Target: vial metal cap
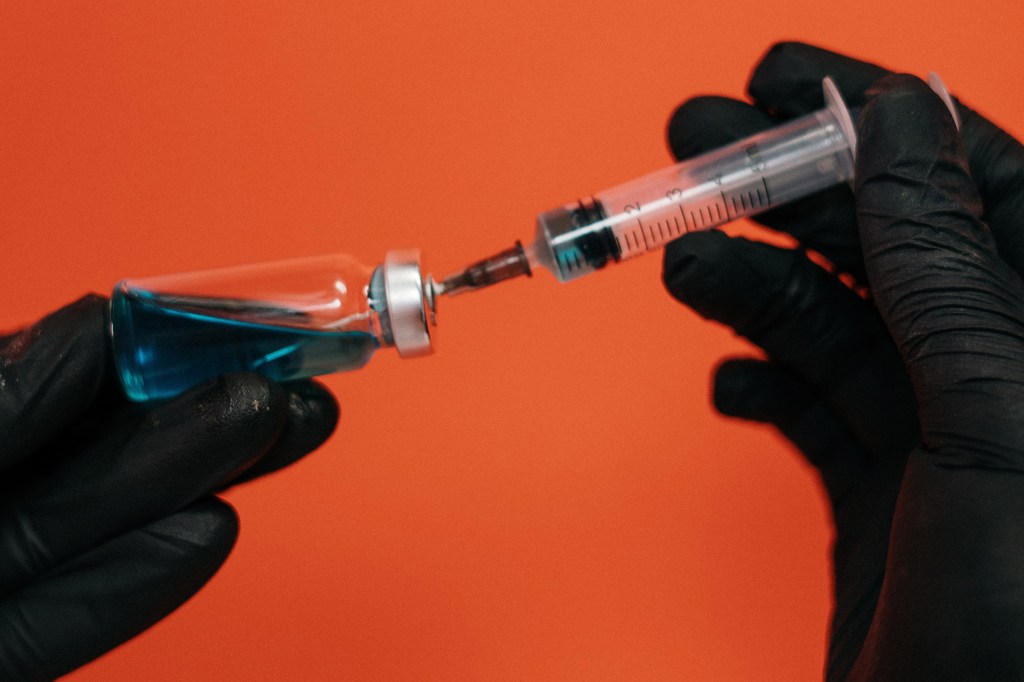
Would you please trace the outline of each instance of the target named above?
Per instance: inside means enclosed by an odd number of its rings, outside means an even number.
[[[395,347],[401,357],[414,357],[433,352],[430,329],[435,323],[433,295],[429,288],[425,287],[420,267],[420,252],[414,249],[390,251],[386,253],[383,268],[386,306]]]

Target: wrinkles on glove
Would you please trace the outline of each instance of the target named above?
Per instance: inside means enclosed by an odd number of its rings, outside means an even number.
[[[288,404],[287,420],[280,435],[268,452],[252,465],[230,479],[227,484],[232,486],[255,479],[289,466],[320,446],[331,436],[337,426],[339,418],[339,407],[333,395],[322,385],[314,381],[297,381],[282,384]]]
[[[667,246],[663,274],[665,285],[673,296],[707,318],[724,323],[765,350],[772,361],[793,371],[826,398],[867,451],[879,456],[891,453],[904,454],[917,443],[916,405],[906,373],[886,331],[871,306],[822,269],[808,260],[803,253],[740,239],[732,239],[717,231],[690,234]]]
[[[984,202],[984,219],[993,231],[1000,256],[1018,272],[1024,272],[1024,209],[1024,145],[970,108],[958,103],[958,108],[962,124],[960,131],[967,153],[972,176]]]
[[[799,42],[781,42],[772,46],[760,61],[752,74],[748,87],[748,93],[759,106],[770,112],[785,118],[790,118],[820,109],[824,106],[822,80],[826,77],[833,78],[848,107],[859,107],[866,101],[865,92],[876,81],[889,73],[886,69],[871,63],[852,58]]]
[[[926,187],[919,153],[935,148],[931,119],[909,116],[892,120],[893,136],[907,134],[908,145],[861,144],[859,163],[876,156],[894,171],[889,205],[854,204],[850,192],[815,206],[818,195],[759,216],[759,222],[788,233],[865,282],[856,213],[893,223],[895,231],[878,224],[873,236],[893,239],[883,248],[871,243],[868,255],[875,265],[893,265],[909,293],[889,286],[887,305],[901,307],[903,325],[888,325],[868,362],[853,354],[847,359],[862,366],[830,393],[829,381],[809,381],[816,367],[828,367],[817,354],[823,348],[843,349],[843,343],[819,342],[820,316],[842,316],[843,305],[809,306],[807,292],[794,294],[787,282],[816,287],[818,277],[792,278],[786,266],[795,256],[764,264],[771,251],[744,262],[738,239],[709,249],[698,235],[687,235],[666,251],[665,281],[674,295],[712,319],[742,326],[768,353],[769,361],[729,361],[715,375],[715,403],[726,414],[775,424],[821,472],[827,489],[843,491],[835,508],[835,604],[826,673],[828,680],[844,680],[857,659],[855,679],[996,679],[1020,677],[1024,667],[1012,668],[1013,654],[1019,652],[1019,551],[1019,474],[1001,471],[1019,462],[1020,376],[1016,361],[1004,362],[1006,351],[1017,344],[1018,286],[993,254],[996,248],[1011,270],[1024,272],[1024,152],[1018,142],[970,109],[959,104],[965,155],[949,168],[935,166],[941,181],[959,177],[951,186]],[[796,42],[773,46],[755,70],[748,89],[754,104],[712,97],[692,99],[673,116],[668,133],[673,153],[684,159],[822,107],[821,80],[830,75],[851,108],[876,99],[869,85],[888,73],[880,67]],[[906,330],[926,336],[936,328],[964,353],[935,355],[931,365],[913,368],[947,390],[921,394],[927,449],[911,463],[948,478],[942,496],[918,495],[914,476],[901,493],[906,459],[921,439],[914,392],[891,335],[903,344]],[[975,191],[964,233],[993,234],[986,247],[957,235],[964,208],[948,201],[902,216],[892,206],[959,196]],[[703,265],[673,272],[670,250],[699,251]],[[782,308],[764,300],[770,294],[792,301],[809,315],[777,315]],[[889,537],[898,492],[902,506],[895,523],[904,528]],[[927,105],[948,118],[945,108],[929,91]],[[791,336],[758,327],[765,323],[789,330]],[[979,516],[971,506],[979,502],[992,514]],[[979,191],[955,186],[972,178]],[[896,234],[903,228],[918,230],[917,235]],[[770,278],[750,277],[751,268]],[[1009,334],[992,331],[1009,324]],[[984,575],[988,563],[997,573]]]
[[[165,517],[89,550],[0,602],[0,680],[51,680],[103,654],[163,618],[199,590],[225,561],[237,537],[238,521],[231,507],[219,500],[206,498],[175,514]]]
[[[827,76],[833,79],[849,107],[860,108],[868,98],[867,90],[877,80],[891,73],[882,67],[800,43],[784,42],[771,47],[753,72],[747,88],[754,105],[721,97],[696,97],[681,105],[669,121],[667,136],[674,157],[683,160],[772,127],[794,117],[822,109],[822,80]],[[1017,271],[1024,271],[1024,176],[1024,145],[975,112],[957,101],[962,126],[961,133],[968,155],[970,169],[985,206],[984,218],[992,230],[1001,256]],[[859,282],[865,279],[852,194],[847,186],[837,186],[756,216],[755,221],[798,238],[801,244],[826,256],[840,271],[852,274]]]
[[[829,293],[846,289],[829,274],[809,261],[801,252],[782,249],[740,238],[732,239],[717,230],[689,235],[670,244],[666,249],[663,278],[667,288],[676,298],[706,318],[725,323],[738,333],[770,351],[774,359],[790,364],[799,357],[810,356],[816,363],[804,362],[803,371],[818,380],[834,376],[852,353],[857,353],[881,331],[866,307],[855,297],[834,299]],[[811,348],[798,347],[790,341],[796,338],[808,338]],[[793,323],[798,323],[805,336],[794,335]],[[875,333],[866,334],[860,329],[872,326]],[[819,348],[828,348],[827,352],[815,352]]]
[[[9,591],[93,545],[184,507],[225,484],[266,452],[285,428],[288,410],[286,395],[278,385],[254,374],[230,375],[189,392],[106,435],[98,442],[62,462],[60,467],[38,478],[3,501],[0,521],[0,592]]]
[[[767,227],[793,236],[803,245],[824,255],[841,271],[850,273],[860,281],[864,281],[863,261],[857,234],[852,190],[846,185],[838,185],[815,193],[798,201],[782,205],[754,216],[755,221]],[[746,103],[722,97],[697,97],[682,104],[671,117],[667,131],[668,146],[676,159],[683,160],[721,147],[779,125],[780,120]],[[820,96],[820,79],[817,89]]]
[[[49,439],[87,412],[106,383],[112,382],[113,374],[104,322],[107,302],[103,297],[92,295],[82,298],[21,331],[4,338],[0,348],[0,471],[24,459]]]
[[[890,521],[899,489],[904,461],[903,453],[892,452],[889,457],[880,458],[868,453],[826,398],[792,372],[769,362],[745,359],[726,361],[716,372],[714,387],[715,406],[725,414],[772,424],[797,447],[805,459],[818,470],[831,504],[836,527],[833,555],[835,606],[831,620],[829,653],[826,668],[826,679],[843,679],[853,664],[871,624],[883,580]]]
[[[107,299],[91,295],[48,316],[25,330],[0,337],[0,636],[0,680],[51,679],[91,660],[157,622],[196,592],[225,560],[237,534],[237,520],[227,504],[203,496],[238,482],[261,476],[290,464],[322,444],[337,424],[338,410],[334,397],[321,386],[305,380],[281,385],[253,374],[231,375],[198,387],[166,403],[140,405],[127,402],[117,381],[107,341]]]
[[[968,168],[967,156],[947,109],[923,82],[908,76],[890,76],[877,83],[861,116],[856,183],[857,204],[869,280],[880,311],[905,360],[921,405],[922,433],[929,449],[950,463],[1024,469],[1019,450],[1024,439],[1024,290],[1019,276],[999,257],[992,234],[982,219],[983,205]]]
[[[932,453],[919,450],[910,455],[892,524],[892,536],[885,580],[874,619],[862,652],[849,680],[1015,680],[1024,678],[1024,648],[1020,645],[1024,628],[1024,532],[1024,499],[1021,474],[983,468],[949,467],[936,460]]]
[[[754,105],[722,97],[696,97],[682,104],[671,117],[667,131],[669,146],[675,158],[682,160],[777,126],[790,119],[817,111],[824,107],[822,81],[827,76],[833,79],[849,106],[861,106],[867,86],[888,72],[880,67],[829,52],[813,46],[794,42],[784,42],[771,46],[751,75],[747,88]],[[865,278],[862,257],[857,232],[852,192],[847,185],[838,185],[755,216],[754,220],[772,229],[792,235],[804,246],[815,250],[827,257],[840,271],[849,273],[862,283]]]
[[[793,372],[772,362],[737,358],[724,361],[715,372],[713,394],[714,405],[722,414],[773,425],[798,448],[803,457],[819,471],[833,510],[842,508],[851,485],[868,465],[869,459],[861,446],[824,397]]]

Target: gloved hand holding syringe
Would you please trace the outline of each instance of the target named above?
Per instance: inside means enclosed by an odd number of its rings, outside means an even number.
[[[115,358],[126,393],[135,401],[170,397],[199,382],[227,372],[254,371],[280,381],[361,368],[378,347],[395,347],[404,358],[430,353],[436,298],[485,287],[544,268],[564,282],[659,248],[685,233],[709,229],[739,218],[751,216],[853,179],[856,140],[853,120],[831,79],[824,79],[824,109],[577,202],[539,214],[535,240],[524,247],[521,243],[437,281],[421,274],[416,252],[391,252],[378,268],[364,268],[348,258],[336,256],[120,282],[111,300],[111,332]],[[957,118],[950,95],[934,74],[929,83]]]
[[[656,249],[687,232],[709,229],[736,219],[751,216],[853,179],[856,139],[853,120],[832,80],[826,78],[823,84],[826,105],[824,109],[641,178],[598,193],[591,198],[540,214],[534,241],[525,247],[520,244],[452,275],[434,286],[435,295],[461,293],[527,274],[539,266],[551,271],[560,281],[568,281]],[[957,118],[951,98],[938,76],[931,74],[929,83]]]

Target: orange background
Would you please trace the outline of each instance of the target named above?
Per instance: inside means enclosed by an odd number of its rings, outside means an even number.
[[[326,378],[344,409],[338,434],[300,466],[227,494],[243,519],[241,539],[226,566],[197,597],[153,629],[70,677],[74,680],[673,680],[816,679],[823,665],[829,600],[827,512],[812,474],[771,430],[721,419],[709,407],[708,376],[720,355],[748,351],[746,345],[671,301],[659,284],[660,259],[652,256],[567,285],[545,276],[441,303],[438,354],[405,362],[383,352],[363,371]],[[820,2],[514,2],[7,2],[0,4],[0,328],[21,324],[89,290],[106,291],[120,278],[344,250],[374,264],[391,247],[418,246],[436,275],[531,235],[536,212],[667,165],[663,125],[676,103],[699,92],[741,95],[750,66],[775,39],[804,39],[920,74],[936,69],[958,94],[1019,136],[1024,135],[1020,0],[979,3]]]

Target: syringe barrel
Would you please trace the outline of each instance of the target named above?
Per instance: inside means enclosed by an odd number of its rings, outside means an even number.
[[[851,140],[835,108],[827,108],[654,173],[595,194],[591,199],[549,210],[538,217],[537,244],[538,262],[554,272],[560,281],[571,280],[617,262],[654,250],[687,232],[708,229],[739,218],[750,216],[852,179],[854,166]]]

